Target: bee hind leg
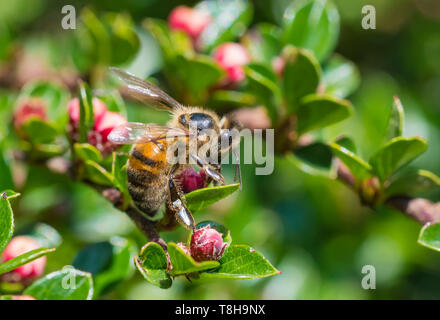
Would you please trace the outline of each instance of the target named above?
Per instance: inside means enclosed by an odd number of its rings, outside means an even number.
[[[169,175],[168,181],[169,193],[169,199],[167,203],[168,210],[174,213],[177,220],[187,229],[194,230],[195,226],[194,218],[191,213],[187,208],[183,199],[183,194],[179,186],[176,182],[174,175],[178,166],[179,165],[175,165],[172,169]]]

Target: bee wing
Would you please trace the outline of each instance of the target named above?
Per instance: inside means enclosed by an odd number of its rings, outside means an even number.
[[[163,91],[154,85],[148,82],[137,77],[132,74],[118,68],[110,67],[110,70],[116,74],[125,84],[129,95],[134,98],[143,103],[156,107],[160,109],[164,109],[168,111],[171,111],[175,109],[184,108],[182,105]]]
[[[186,137],[190,135],[187,131],[181,129],[168,127],[155,124],[148,124],[133,122],[129,122],[116,127],[112,130],[108,136],[108,140],[116,144],[132,144],[145,143],[153,141],[157,141],[163,139],[170,139],[178,137]]]

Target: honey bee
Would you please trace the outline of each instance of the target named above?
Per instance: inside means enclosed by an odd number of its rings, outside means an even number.
[[[221,120],[215,112],[198,107],[188,107],[184,106],[154,85],[118,68],[110,68],[125,84],[128,95],[147,105],[168,111],[173,115],[167,126],[129,122],[113,129],[109,136],[109,140],[116,144],[133,144],[127,164],[127,173],[128,189],[134,203],[138,210],[150,217],[154,217],[162,205],[166,205],[166,211],[171,213],[183,226],[191,230],[195,228],[194,220],[184,201],[182,191],[177,176],[188,164],[172,164],[167,161],[167,148],[178,139],[188,142],[193,134],[209,129],[215,132],[218,143],[218,154],[220,159],[222,155],[236,149],[238,142],[230,135],[231,129],[239,129],[241,125],[230,116],[224,116]],[[188,158],[192,158],[196,165],[205,171],[209,180],[217,184],[224,184],[225,180],[221,173],[221,165],[219,160],[216,164],[211,164],[208,160],[200,157],[196,154],[188,152]],[[233,152],[236,158],[236,174],[241,184],[241,177],[237,152]],[[196,137],[197,145],[205,144],[207,137],[199,133]],[[225,145],[219,142],[222,138],[229,142]]]

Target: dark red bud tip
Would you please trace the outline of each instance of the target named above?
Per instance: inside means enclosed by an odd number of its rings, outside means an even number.
[[[215,261],[219,260],[222,256],[227,245],[228,244],[223,242],[222,234],[217,231],[209,226],[208,226],[195,230],[191,238],[190,250],[191,254],[195,261],[201,262],[202,261]]]
[[[198,173],[195,169],[191,168],[188,168],[183,170],[181,174],[178,177],[181,186],[185,194],[201,188],[205,187],[205,180],[203,176],[202,177],[202,172]]]

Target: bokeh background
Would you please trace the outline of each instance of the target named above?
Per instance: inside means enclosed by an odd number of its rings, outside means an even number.
[[[416,244],[420,225],[400,213],[387,210],[373,211],[360,205],[357,196],[339,182],[306,174],[285,158],[276,158],[274,173],[268,176],[256,176],[253,165],[243,165],[243,190],[204,211],[196,220],[213,220],[221,222],[230,229],[234,242],[250,244],[263,253],[283,274],[260,280],[217,280],[189,282],[185,278],[178,279],[170,289],[162,290],[147,283],[138,272],[103,295],[105,299],[440,299],[440,254]],[[406,113],[405,136],[424,136],[429,142],[429,150],[412,165],[440,174],[440,4],[434,0],[334,0],[341,16],[341,31],[336,51],[354,62],[360,70],[362,84],[350,98],[355,107],[355,116],[326,130],[331,133],[347,133],[355,138],[362,155],[368,156],[377,149],[380,140],[379,131],[385,125],[381,110],[388,108],[395,93],[402,100]],[[0,114],[4,115],[13,104],[22,85],[48,72],[56,77],[61,75],[67,84],[74,86],[78,67],[72,62],[68,40],[74,31],[60,29],[61,7],[66,4],[74,5],[78,14],[85,5],[95,12],[124,12],[130,15],[141,41],[140,48],[132,59],[121,66],[143,77],[154,76],[161,70],[162,58],[155,39],[140,25],[147,16],[166,19],[170,11],[179,4],[194,5],[195,1],[143,0],[92,0],[88,1],[34,0],[16,0],[0,2]],[[108,239],[115,234],[135,240],[139,248],[145,240],[128,219],[91,190],[38,167],[14,168],[15,182],[26,179],[19,190],[23,196],[13,204],[18,229],[34,221],[49,223],[62,235],[63,241],[57,252],[48,257],[47,272],[59,269],[73,261],[78,250],[90,243]],[[253,0],[254,13],[252,23],[267,22],[280,25],[283,13],[290,0]],[[128,119],[133,121],[166,123],[168,114],[127,102]],[[377,30],[361,29],[361,9],[364,4],[373,4],[377,11]],[[375,290],[364,290],[361,286],[363,265],[375,265],[377,278]],[[163,236],[168,240],[184,239],[184,233],[180,230]],[[9,187],[0,165],[0,190]],[[440,200],[440,189],[424,196],[436,201]],[[233,168],[226,168],[226,177],[232,181]],[[6,130],[7,124],[2,123],[0,130]]]

